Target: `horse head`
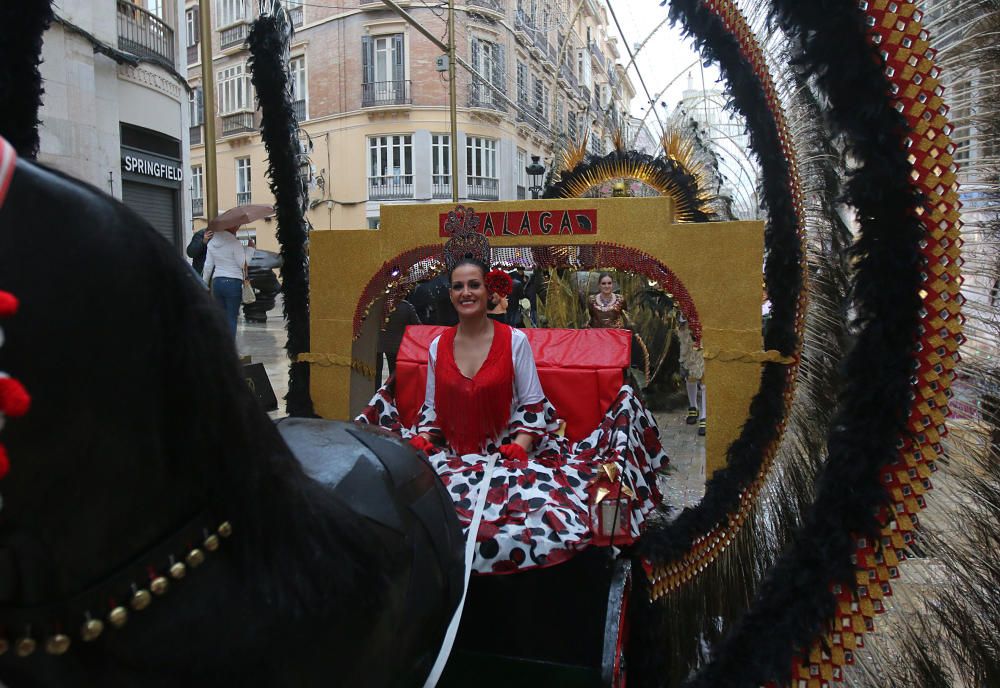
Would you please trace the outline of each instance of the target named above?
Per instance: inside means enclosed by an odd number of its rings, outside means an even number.
[[[0,368],[18,377],[32,396],[31,412],[6,424],[2,436],[14,466],[0,486],[0,624],[7,649],[0,657],[0,679],[8,685],[317,685],[339,679],[353,685],[406,685],[422,681],[460,591],[460,533],[447,496],[426,465],[397,442],[350,427],[321,421],[291,421],[286,433],[309,458],[307,471],[248,391],[222,318],[197,275],[139,216],[96,190],[20,160],[0,215],[0,287],[20,299],[19,313],[3,323],[7,339],[0,351]]]

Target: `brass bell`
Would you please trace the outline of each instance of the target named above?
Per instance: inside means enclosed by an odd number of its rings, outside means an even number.
[[[188,554],[186,558],[186,563],[194,569],[204,563],[205,557],[204,552],[198,548],[193,548]]]
[[[34,653],[37,646],[36,641],[30,637],[24,637],[17,640],[15,647],[16,654],[20,657],[27,657]]]
[[[104,627],[104,623],[97,619],[89,619],[81,626],[81,639],[87,643],[95,640],[102,634]]]
[[[128,611],[122,606],[117,606],[110,611],[108,615],[108,620],[111,625],[116,628],[120,628],[128,621]]]
[[[228,538],[232,533],[232,527],[230,522],[226,521],[218,526],[217,532],[220,536],[224,538]]]
[[[218,548],[220,543],[219,539],[217,535],[212,534],[205,538],[203,544],[206,550],[210,552],[215,552]]]
[[[59,656],[64,654],[69,648],[71,644],[71,639],[67,635],[59,633],[49,637],[45,644],[45,650],[49,655]]]
[[[9,644],[8,640],[4,637],[0,637],[0,656],[4,655],[9,649]]]
[[[150,582],[150,589],[155,595],[160,596],[164,595],[168,591],[169,585],[168,578],[159,575]]]
[[[144,589],[138,589],[133,594],[130,601],[130,605],[134,610],[139,611],[143,610],[148,607],[152,600],[152,596],[148,590]]]
[[[170,566],[169,571],[170,576],[174,579],[177,580],[184,578],[186,574],[186,565],[181,562],[176,562]]]

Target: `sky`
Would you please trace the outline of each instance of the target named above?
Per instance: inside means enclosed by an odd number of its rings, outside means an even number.
[[[637,55],[636,64],[652,98],[667,103],[670,111],[674,109],[687,85],[687,74],[691,72],[696,90],[700,88],[703,77],[706,90],[715,87],[719,72],[713,65],[705,68],[702,73],[701,59],[693,49],[689,40],[682,38],[679,28],[672,28],[668,20],[660,29],[653,30],[668,16],[668,9],[656,0],[610,0],[629,45],[634,48],[636,44],[641,43],[653,32],[645,46]],[[644,116],[648,101],[634,67],[628,72],[638,93],[632,104],[632,114],[639,117]],[[622,64],[627,66],[629,59],[627,51],[621,46]],[[618,35],[613,20],[610,25],[611,36]],[[657,97],[665,88],[665,92]]]

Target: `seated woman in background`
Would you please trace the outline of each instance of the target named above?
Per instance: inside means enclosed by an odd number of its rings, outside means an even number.
[[[576,444],[559,434],[560,423],[541,386],[531,348],[524,333],[487,317],[490,295],[486,262],[464,255],[453,262],[450,271],[450,295],[460,321],[430,344],[425,399],[415,427],[402,427],[390,387],[382,387],[356,421],[381,425],[409,440],[414,447],[425,452],[453,498],[460,521],[467,528],[473,516],[476,489],[483,478],[486,461],[492,454],[501,454],[488,485],[486,506],[478,535],[474,570],[483,573],[502,573],[560,563],[594,542],[590,510],[594,484],[604,475],[603,465],[613,464],[625,474],[621,484],[632,494],[631,513],[621,515],[627,532],[614,541],[625,546],[637,537],[647,515],[661,500],[653,473],[667,462],[653,418],[629,386],[624,385],[597,429]]]
[[[626,327],[625,318],[625,312],[627,308],[624,298],[613,291],[613,278],[606,272],[599,275],[599,293],[588,297],[588,311],[590,315],[589,328],[617,328],[622,329]]]

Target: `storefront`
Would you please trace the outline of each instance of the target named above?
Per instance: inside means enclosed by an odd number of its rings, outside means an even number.
[[[162,136],[157,136],[158,141],[150,141],[152,132],[134,132],[129,137],[124,124],[122,130],[121,162],[122,168],[122,201],[145,219],[174,246],[181,248],[183,229],[181,224],[182,212],[182,195],[184,176],[179,143]],[[151,145],[141,147],[125,145],[127,139],[134,143],[146,143]]]

